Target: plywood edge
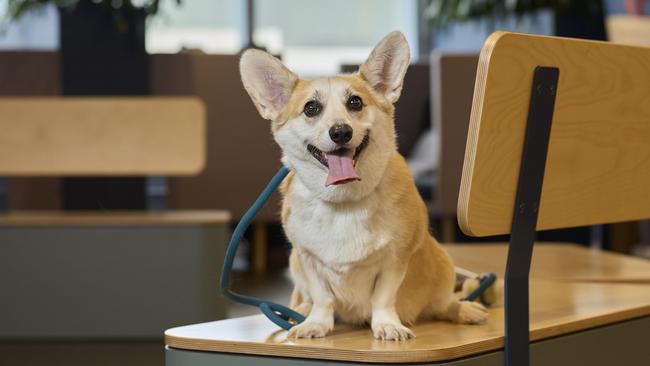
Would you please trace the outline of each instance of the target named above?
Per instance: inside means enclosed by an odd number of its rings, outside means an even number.
[[[307,344],[288,344],[267,342],[245,341],[235,341],[186,337],[172,335],[173,328],[165,332],[165,344],[170,347],[178,349],[266,356],[275,356],[293,358],[300,358],[370,363],[404,363],[449,361],[486,352],[502,350],[504,343],[501,335],[465,343],[460,342],[457,346],[414,350],[400,350],[399,345],[393,348],[366,350],[367,349],[339,348],[331,346],[322,347],[322,340],[314,340],[314,347]],[[572,333],[582,331],[648,316],[650,312],[650,306],[639,306],[609,314],[597,315],[589,318],[570,321],[559,324],[550,324],[530,331],[530,339],[534,342]]]
[[[427,350],[365,350],[312,347],[301,345],[297,346],[268,343],[248,342],[234,342],[188,338],[165,334],[165,342],[167,346],[178,349],[255,355],[340,361],[370,363],[405,363],[426,362],[447,361],[498,349],[503,348],[503,337],[480,341],[466,346],[443,348]]]
[[[196,225],[220,225],[229,224],[231,220],[230,212],[223,210],[174,210],[172,211],[151,212],[143,211],[97,211],[15,211],[0,216],[0,227],[49,226],[173,226]]]
[[[480,236],[480,233],[474,232],[470,221],[469,206],[473,173],[481,119],[489,64],[492,54],[499,40],[509,33],[498,31],[493,33],[489,36],[480,52],[471,113],[461,180],[461,184],[457,210],[458,214],[457,217],[460,228],[465,234],[473,236]]]
[[[530,331],[530,342],[537,341],[581,331],[592,329],[603,326],[607,326],[625,321],[627,321],[650,316],[650,305],[645,305],[623,310],[608,314],[599,315],[584,319],[570,321],[562,324],[558,324],[537,329]],[[619,284],[622,286],[632,284]],[[618,284],[608,284],[614,286]]]

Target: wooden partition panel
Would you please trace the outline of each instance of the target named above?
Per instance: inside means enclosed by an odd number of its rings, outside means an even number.
[[[53,96],[61,94],[61,85],[59,75],[59,52],[51,51],[0,51],[0,96]],[[38,178],[28,177],[11,177],[7,179],[9,193],[8,198],[8,210],[37,209],[59,209],[61,205],[61,179],[57,177]]]
[[[650,49],[602,42],[497,32],[486,41],[480,55],[458,207],[460,227],[469,235],[480,236],[510,233],[511,223],[534,69],[538,65],[559,67],[560,73],[537,228],[549,229],[650,218]]]
[[[239,72],[239,55],[174,54],[174,55],[152,55],[152,93],[159,95],[193,95],[203,100],[208,111],[207,132],[207,156],[206,167],[199,175],[190,177],[176,177],[169,180],[169,207],[173,209],[228,209],[236,221],[242,216],[264,187],[281,166],[279,148],[273,140],[270,130],[270,123],[260,117],[242,85]],[[256,218],[257,222],[279,222],[279,194],[275,193]]]
[[[123,98],[63,98],[59,97],[47,98],[8,98],[0,98],[0,132],[0,175],[16,176],[81,175],[186,175],[198,173],[203,167],[205,159],[205,109],[200,99],[186,97],[164,98],[135,97]]]
[[[435,196],[435,206],[436,212],[445,217],[455,217],[456,213],[462,169],[470,115],[478,58],[478,54],[447,54],[433,53],[431,57],[431,82],[432,128],[439,130],[440,141],[439,145],[440,149],[438,171],[438,179]]]
[[[0,95],[13,96],[40,96],[61,95],[61,85],[59,75],[59,53],[50,51],[2,51],[0,54]]]

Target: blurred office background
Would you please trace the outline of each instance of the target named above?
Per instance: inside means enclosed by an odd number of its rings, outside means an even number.
[[[39,1],[0,0],[0,96],[195,96],[206,105],[207,120],[205,169],[193,176],[152,175],[99,177],[39,176],[0,177],[0,220],[17,212],[130,212],[135,213],[227,210],[233,217],[225,230],[209,236],[216,251],[197,252],[197,256],[222,255],[227,229],[231,229],[279,166],[279,152],[271,138],[267,124],[258,115],[239,81],[238,54],[248,46],[262,47],[280,58],[304,79],[355,70],[382,36],[393,30],[401,30],[410,42],[413,59],[396,113],[399,150],[408,158],[412,173],[431,214],[431,231],[443,242],[477,241],[462,234],[456,224],[455,210],[478,52],[485,39],[494,29],[604,40],[610,39],[610,16],[650,10],[643,1],[538,1],[350,0],[316,1],[294,0],[254,1],[230,0],[73,0]],[[68,331],[64,322],[57,323],[61,331],[25,333],[0,332],[0,364],[40,364],[48,360],[55,364],[104,363],[162,364],[162,329],[185,322],[252,313],[256,310],[233,307],[217,296],[216,286],[220,262],[216,257],[212,269],[207,269],[209,296],[216,308],[196,314],[189,312],[152,326],[153,331],[129,332],[128,324],[103,338],[101,329],[89,333]],[[276,196],[250,229],[236,263],[238,287],[286,303],[289,286],[285,270],[289,247],[278,222],[278,200]],[[540,233],[540,240],[571,242],[646,256],[650,233],[646,224],[637,222]],[[16,228],[10,219],[0,227],[0,239],[18,246],[23,239],[43,244],[49,236],[29,236],[47,229],[48,221]],[[108,229],[100,224],[104,242],[154,241],[172,237],[165,231],[136,239],[123,226]],[[164,271],[168,262],[179,259],[152,249],[141,254]],[[79,240],[93,240],[71,220],[65,226],[64,235],[81,235]],[[129,265],[136,269],[142,257],[126,252],[117,254],[134,260]],[[189,258],[175,270],[186,271],[197,258]],[[18,273],[0,269],[0,278]],[[67,319],[75,319],[75,314],[52,314]],[[7,263],[14,263],[13,252],[6,252]],[[56,277],[59,268],[43,268]],[[479,239],[484,241],[507,240],[500,237]],[[79,303],[89,294],[77,292]],[[13,286],[13,290],[24,295],[24,288]],[[15,260],[29,261],[28,253]],[[103,276],[110,282],[111,268]],[[164,287],[164,282],[145,285]],[[135,323],[141,314],[132,314]]]

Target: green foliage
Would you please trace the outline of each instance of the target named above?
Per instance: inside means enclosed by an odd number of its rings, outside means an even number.
[[[501,18],[508,15],[514,15],[519,16],[543,8],[553,8],[557,10],[561,9],[570,5],[570,0],[429,0],[425,15],[432,27],[438,29],[446,27],[450,23],[472,19],[486,17],[494,19]]]

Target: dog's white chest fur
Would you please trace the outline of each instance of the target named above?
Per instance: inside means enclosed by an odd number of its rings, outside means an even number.
[[[299,179],[295,179],[291,187],[291,211],[286,222],[286,233],[292,243],[296,248],[304,265],[314,271],[326,283],[334,298],[336,311],[339,317],[346,322],[361,323],[367,320],[370,316],[372,309],[370,300],[372,296],[377,275],[382,266],[381,262],[393,257],[389,253],[391,249],[390,228],[382,224],[385,213],[377,193],[358,201],[335,204],[326,202],[312,196],[310,192],[300,183]]]
[[[298,179],[291,185],[291,209],[287,222],[287,234],[294,245],[306,250],[320,261],[338,271],[345,271],[356,262],[362,261],[385,246],[390,242],[389,229],[381,226],[383,216],[379,199],[375,193],[358,201],[335,204],[323,201],[313,196],[307,188]]]

